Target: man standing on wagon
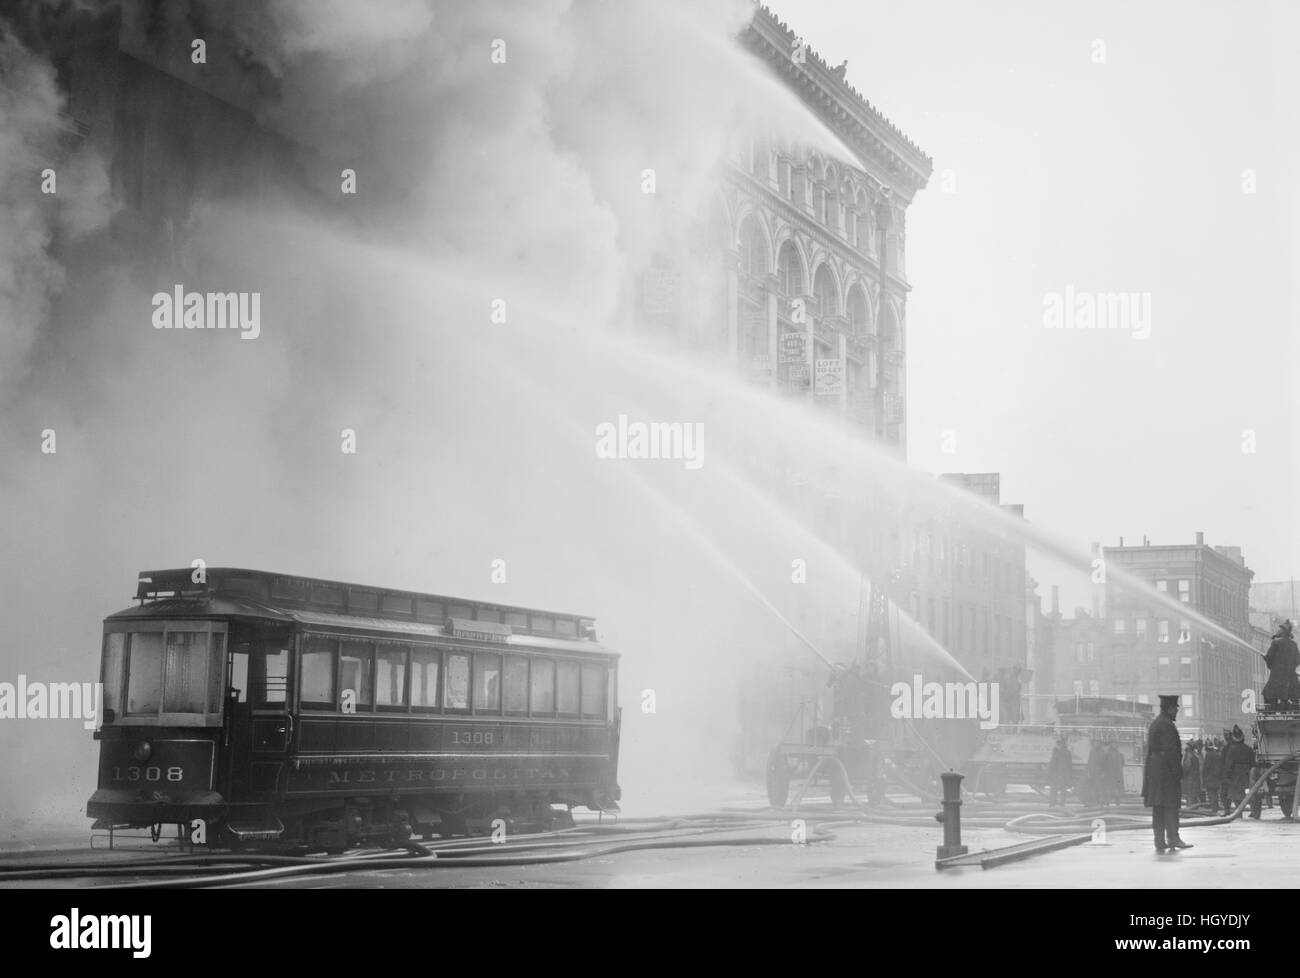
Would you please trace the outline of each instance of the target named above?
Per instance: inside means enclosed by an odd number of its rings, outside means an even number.
[[[1152,825],[1156,851],[1161,854],[1168,850],[1191,848],[1180,836],[1179,819],[1181,804],[1182,753],[1180,736],[1174,722],[1179,708],[1179,695],[1160,695],[1160,713],[1151,723],[1147,732],[1147,746],[1142,793],[1144,804],[1152,809]]]

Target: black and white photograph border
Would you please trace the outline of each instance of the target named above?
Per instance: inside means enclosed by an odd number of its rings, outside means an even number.
[[[1300,656],[1293,636],[1300,565],[1300,179],[1300,7],[1288,2],[883,3],[725,0],[3,0],[0,10],[0,540],[0,888],[100,889],[765,888],[1224,890],[1297,884],[1274,868],[1300,855]],[[1139,907],[1107,939],[1235,940],[1247,920],[1207,900]],[[149,951],[148,919],[123,927],[71,903],[50,924],[49,947]]]

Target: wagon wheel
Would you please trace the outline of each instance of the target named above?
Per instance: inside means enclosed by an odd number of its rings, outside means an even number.
[[[842,764],[836,763],[831,766],[829,778],[829,793],[832,804],[836,807],[840,807],[846,799],[849,787],[845,775],[845,770]]]
[[[784,756],[779,748],[775,748],[769,756],[766,773],[766,786],[769,803],[774,808],[784,808],[789,797],[790,773]]]

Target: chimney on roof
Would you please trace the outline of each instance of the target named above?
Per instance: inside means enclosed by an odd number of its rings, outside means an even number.
[[[1053,617],[1059,617],[1060,611],[1060,590],[1058,585],[1052,585],[1051,590],[1051,613]]]
[[[1204,546],[1204,533],[1201,531],[1196,531],[1196,545],[1200,546]]]
[[[1123,548],[1124,544],[1124,540],[1122,536],[1120,536],[1119,539],[1119,547]]]
[[[1149,539],[1144,533],[1143,538],[1143,547],[1150,547]]]

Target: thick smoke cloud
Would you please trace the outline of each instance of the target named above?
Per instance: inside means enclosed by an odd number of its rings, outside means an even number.
[[[721,490],[691,486],[680,469],[638,472],[695,513],[684,523],[628,483],[628,471],[593,458],[593,426],[630,408],[671,421],[701,419],[713,394],[676,401],[673,377],[656,378],[601,339],[623,327],[634,272],[657,250],[681,246],[681,228],[705,212],[722,149],[758,119],[811,143],[829,143],[799,104],[733,43],[748,4],[400,2],[382,5],[281,2],[123,5],[123,42],[147,47],[196,36],[232,38],[239,79],[261,124],[287,136],[313,196],[202,190],[169,225],[165,239],[135,248],[104,232],[79,251],[51,249],[60,225],[83,232],[107,220],[105,170],[87,172],[51,216],[30,189],[43,146],[64,126],[50,65],[7,46],[2,206],[23,233],[4,237],[6,403],[0,445],[10,462],[0,483],[4,530],[0,583],[13,608],[0,623],[0,675],[89,680],[97,673],[99,619],[126,605],[138,569],[208,561],[594,613],[623,655],[624,782],[636,805],[659,808],[694,777],[725,777],[734,750],[736,681],[766,668],[793,644],[699,546],[702,526],[742,563],[788,582],[790,531],[753,534],[753,518]],[[0,819],[67,822],[93,788],[95,748],[78,723],[6,725],[0,779],[11,786]],[[151,329],[150,296],[179,282],[190,288],[262,292],[262,337]],[[506,585],[489,585],[489,562],[501,557],[510,567]],[[339,195],[340,168],[357,170],[359,194]],[[641,690],[656,689],[659,714],[639,713]],[[357,455],[340,453],[341,429],[357,432]],[[57,431],[57,454],[39,453],[42,430]],[[492,300],[507,301],[508,323],[489,322]],[[657,194],[641,193],[644,169],[656,170]],[[494,40],[505,40],[505,64],[490,60]]]
[[[88,153],[73,153],[69,158],[60,145],[75,138],[62,114],[63,104],[52,67],[0,24],[0,229],[0,391],[0,398],[18,382],[35,352],[41,325],[47,321],[51,299],[63,285],[63,269],[49,249],[57,236],[72,241],[103,227],[110,214],[107,173],[101,158]],[[42,172],[54,169],[52,187]],[[41,193],[42,184],[54,193]],[[67,156],[69,166],[60,165]]]

